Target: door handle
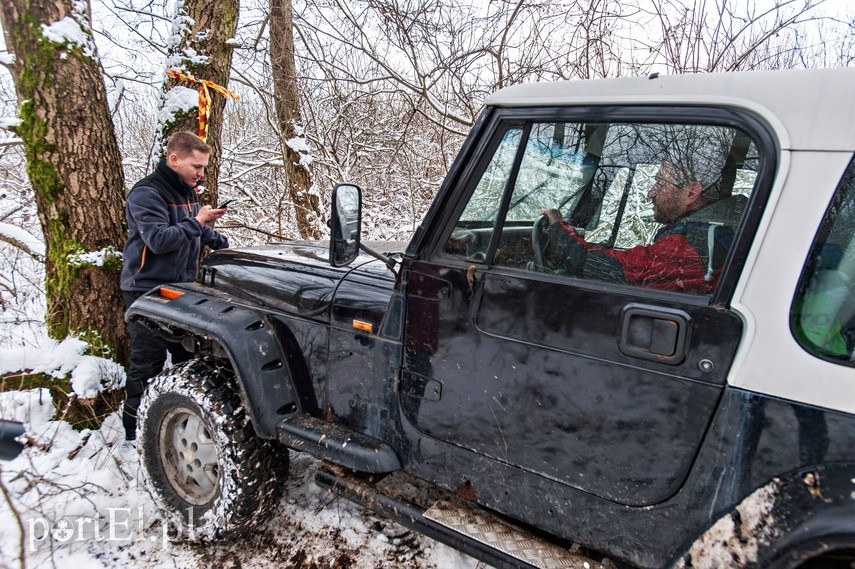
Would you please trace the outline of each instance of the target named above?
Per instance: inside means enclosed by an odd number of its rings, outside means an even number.
[[[690,317],[687,313],[678,310],[640,305],[628,305],[624,310],[622,316],[621,336],[619,346],[623,353],[630,356],[671,364],[679,364],[686,356]]]

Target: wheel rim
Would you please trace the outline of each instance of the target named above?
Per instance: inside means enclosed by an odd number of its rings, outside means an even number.
[[[168,479],[175,490],[184,500],[193,505],[205,505],[216,495],[219,484],[219,465],[217,457],[217,448],[209,430],[200,416],[195,412],[186,408],[177,408],[169,411],[164,418],[160,432],[159,450],[161,462],[164,466]]]

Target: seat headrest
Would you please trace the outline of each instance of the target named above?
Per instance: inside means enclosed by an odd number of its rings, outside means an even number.
[[[686,219],[693,222],[714,223],[712,224],[723,225],[734,229],[738,226],[748,202],[748,197],[740,194],[736,194],[716,201],[693,212]]]

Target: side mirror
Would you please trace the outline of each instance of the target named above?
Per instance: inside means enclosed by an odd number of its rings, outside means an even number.
[[[353,184],[341,183],[334,187],[332,195],[332,211],[330,249],[330,265],[337,267],[347,265],[357,257],[360,246],[361,220],[362,207],[361,196],[361,188]]]

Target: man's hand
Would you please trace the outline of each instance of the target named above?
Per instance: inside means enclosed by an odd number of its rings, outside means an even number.
[[[584,235],[584,230],[578,230],[568,221],[563,220],[563,218],[559,210],[554,208],[542,211],[540,215],[545,215],[548,219],[548,226],[550,227],[555,224],[560,222],[563,230],[567,233],[573,235],[573,234],[581,236]]]
[[[562,216],[559,210],[552,208],[553,209],[548,209],[541,212],[541,215],[546,215],[548,219],[550,226],[562,220]]]
[[[201,224],[204,225],[216,220],[223,216],[227,210],[226,208],[220,209],[215,209],[208,205],[204,205],[199,211],[196,216],[197,221]]]

